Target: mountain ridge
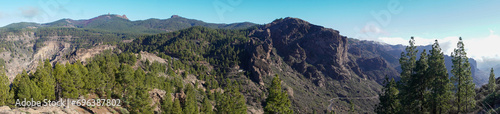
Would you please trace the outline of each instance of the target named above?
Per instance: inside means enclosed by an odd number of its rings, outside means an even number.
[[[62,27],[79,28],[96,29],[115,32],[122,32],[145,33],[154,34],[164,32],[169,32],[187,28],[195,26],[205,26],[210,28],[221,29],[241,29],[257,25],[253,23],[249,22],[244,22],[225,24],[213,23],[209,23],[198,20],[185,18],[177,15],[174,15],[167,19],[159,19],[153,18],[142,20],[131,21],[124,15],[109,14],[99,15],[99,16],[88,19],[81,19],[77,20],[69,19],[62,19],[47,23],[39,23],[27,22],[13,23],[0,28],[9,29],[37,28],[40,27]]]

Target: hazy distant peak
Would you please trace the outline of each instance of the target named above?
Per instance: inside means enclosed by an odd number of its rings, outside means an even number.
[[[122,18],[128,20],[129,20],[125,14],[121,16],[120,15],[116,15],[117,17]]]
[[[178,15],[173,15],[169,18],[180,18],[180,16]]]

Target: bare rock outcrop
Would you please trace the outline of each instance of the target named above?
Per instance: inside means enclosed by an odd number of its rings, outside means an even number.
[[[70,63],[72,63],[78,60],[79,60],[85,63],[87,62],[87,58],[88,59],[95,56],[95,55],[99,54],[104,51],[107,50],[111,50],[115,48],[116,48],[116,46],[108,45],[99,45],[94,47],[93,47],[89,49],[79,49],[73,53],[72,54],[69,60]]]
[[[272,63],[269,56],[273,55],[272,48],[276,49],[276,54],[284,59],[283,61],[299,72],[313,80],[318,86],[323,86],[325,81],[325,77],[329,77],[338,80],[349,79],[352,75],[350,69],[355,66],[349,66],[348,63],[350,60],[347,55],[348,55],[347,37],[340,35],[338,31],[320,26],[311,24],[310,23],[300,19],[288,17],[284,19],[278,19],[271,23],[260,27],[260,28],[251,32],[250,37],[251,37],[250,42],[246,47],[251,57],[248,68],[252,73],[251,79],[256,82],[261,82],[263,76],[272,74],[268,64]]]
[[[140,52],[141,56],[141,60],[140,58],[141,61],[145,61],[147,60],[151,62],[151,63],[156,61],[157,62],[164,64],[167,64],[167,60],[166,60],[162,58],[157,56],[157,55],[150,53],[142,51]]]
[[[161,112],[161,103],[165,97],[166,93],[166,91],[158,89],[154,89],[148,92],[150,96],[150,97],[152,100],[151,106],[153,106],[153,110],[156,112]]]

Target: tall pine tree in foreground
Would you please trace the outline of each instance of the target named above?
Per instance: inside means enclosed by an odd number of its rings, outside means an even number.
[[[264,109],[265,113],[270,114],[289,114],[293,113],[293,110],[290,109],[291,105],[291,101],[289,100],[287,92],[284,92],[282,89],[281,85],[281,81],[278,74],[273,78],[271,86],[269,89],[269,95],[267,99],[266,100],[266,105]]]
[[[227,79],[228,85],[225,89],[224,93],[223,94],[218,92],[216,95],[217,97],[217,101],[216,99],[217,104],[216,105],[217,113],[224,113],[222,114],[231,113],[241,114],[247,112],[247,108],[245,99],[243,95],[243,94],[240,93],[239,88],[240,88],[238,83],[234,83]]]
[[[9,104],[13,102],[14,101],[10,101],[12,100],[12,96],[10,92],[9,91],[10,89],[9,84],[9,80],[7,76],[5,74],[3,66],[0,66],[0,106],[8,105]]]
[[[25,72],[27,71],[23,70],[22,74],[16,76],[12,85],[13,86],[11,90],[15,94],[14,99],[20,99],[20,100],[25,98],[31,100],[31,98],[36,101],[42,101],[43,99],[41,93],[41,91],[35,83],[36,82],[31,81],[29,75]]]
[[[63,78],[67,76],[65,76],[66,74],[66,70],[63,64],[62,66],[60,63],[56,63],[54,67],[53,74],[53,75],[55,79],[56,84],[55,91],[56,95],[55,93],[56,100],[57,99],[64,97],[62,95],[63,88],[62,83],[64,83]]]
[[[475,102],[474,98],[476,94],[474,89],[475,85],[472,81],[473,81],[471,74],[471,68],[470,64],[468,60],[467,54],[465,51],[464,44],[461,37],[460,39],[459,37],[459,42],[457,43],[457,47],[451,55],[452,55],[452,63],[453,61],[452,69],[451,71],[453,75],[452,79],[455,86],[455,92],[456,100],[455,102],[457,107],[457,111],[460,113],[464,113],[469,112],[473,109],[475,108]]]
[[[430,111],[435,114],[440,113],[448,113],[451,106],[449,102],[451,101],[452,95],[453,94],[451,90],[452,89],[452,85],[450,79],[449,79],[444,59],[444,55],[439,45],[437,39],[434,44],[433,43],[432,48],[429,53],[430,54],[428,58],[428,64],[429,66],[427,74],[429,77],[430,82],[432,86],[430,86],[431,88],[431,94],[429,99],[430,101]]]
[[[79,64],[80,63],[76,62],[73,64],[66,63],[67,75],[67,76],[72,78],[66,78],[73,81],[73,83],[68,83],[73,85],[71,86],[74,88],[68,89],[68,90],[72,91],[67,94],[69,94],[68,97],[71,98],[75,98],[79,96],[79,95],[84,93],[85,92],[81,91],[83,89],[84,85],[83,79],[86,74],[83,74],[82,69],[80,69]]]
[[[496,107],[496,103],[495,103],[497,98],[496,85],[496,81],[494,72],[493,68],[491,68],[490,73],[489,81],[487,87],[488,85],[488,91],[493,97],[492,96],[493,100],[491,101],[494,101],[493,106],[494,107]]]
[[[32,75],[34,75],[35,81],[37,85],[41,90],[41,93],[45,100],[46,99],[51,100],[55,100],[55,86],[53,86],[57,83],[55,83],[55,79],[52,75],[52,66],[48,60],[48,59],[43,63],[45,64],[41,64],[42,62],[43,61],[39,61],[40,64],[38,66],[36,72]]]
[[[384,82],[384,88],[382,88],[382,92],[379,96],[380,103],[377,106],[375,110],[376,113],[381,114],[395,114],[400,112],[401,107],[399,99],[397,98],[398,96],[399,91],[398,90],[396,87],[396,83],[394,79],[392,77],[389,81],[389,79],[386,75]]]
[[[491,68],[490,73],[489,81],[488,84],[488,88],[490,93],[495,92],[496,85],[496,81],[494,72],[493,68]]]
[[[84,88],[88,90],[90,91],[88,92],[95,93],[93,92],[100,94],[98,93],[102,93],[104,90],[104,86],[102,86],[107,84],[102,77],[104,77],[104,76],[100,69],[101,69],[97,62],[92,62],[88,64],[87,63],[88,73],[84,78],[85,80],[84,79],[85,84]]]
[[[405,50],[406,52],[407,53],[403,52],[401,54],[401,59],[400,57],[399,62],[401,66],[402,71],[400,75],[401,75],[401,79],[399,82],[397,88],[401,91],[398,95],[399,98],[403,109],[402,111],[407,113],[414,112],[415,107],[410,104],[415,100],[410,96],[414,93],[409,85],[411,79],[410,79],[413,74],[415,74],[414,70],[416,62],[416,55],[418,51],[416,50],[415,41],[413,37],[409,40],[409,46],[407,46]]]
[[[415,74],[412,75],[410,79],[408,88],[407,88],[412,94],[408,95],[413,99],[411,105],[414,109],[414,112],[427,112],[428,106],[426,106],[427,102],[430,101],[426,98],[429,94],[430,93],[426,90],[430,87],[427,86],[430,86],[429,82],[429,78],[427,74],[428,67],[429,67],[427,63],[428,61],[426,50],[424,49],[421,53],[420,57],[416,64],[415,69],[414,67]]]

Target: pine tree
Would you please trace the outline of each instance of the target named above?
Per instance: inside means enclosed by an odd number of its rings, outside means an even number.
[[[134,73],[134,78],[135,78],[134,80],[136,85],[140,87],[143,87],[144,86],[145,76],[145,72],[141,69],[143,68],[138,68]]]
[[[172,95],[169,93],[165,94],[165,96],[166,98],[163,99],[162,104],[162,110],[163,112],[161,113],[166,114],[170,114],[171,111],[173,107],[172,104],[173,106]]]
[[[226,96],[229,96],[228,102],[230,102],[229,105],[232,110],[231,113],[237,113],[242,114],[247,112],[247,109],[246,100],[242,93],[239,91],[239,87],[240,88],[238,83],[237,82],[235,87],[234,85],[232,89],[229,89],[229,92],[227,92]]]
[[[121,64],[118,74],[116,75],[117,77],[117,82],[119,82],[119,85],[121,90],[114,92],[121,95],[119,96],[127,95],[130,93],[134,93],[134,87],[133,83],[134,79],[134,71],[132,67],[130,65],[126,64]]]
[[[153,112],[152,108],[150,105],[151,101],[152,102],[149,96],[147,88],[137,87],[135,92],[131,99],[130,108],[129,110],[133,113],[144,114],[152,114]]]
[[[172,108],[170,114],[182,114],[182,110],[179,99],[175,98],[174,102],[172,106]]]
[[[210,102],[208,97],[206,96],[205,96],[203,101],[201,111],[206,114],[213,114],[212,104]]]
[[[49,59],[45,59],[47,60],[44,60],[44,64],[43,67],[51,76],[53,78],[52,74],[53,70],[53,68],[52,64],[51,64]]]
[[[63,78],[65,78],[66,72],[66,68],[65,70],[64,66],[59,63],[56,63],[54,68],[53,75],[55,79],[56,83],[55,92],[56,99],[62,98],[63,97],[62,95],[63,87],[62,89]]]
[[[129,86],[131,85],[134,80],[134,73],[133,75],[134,71],[133,69],[130,65],[126,64],[122,64],[120,67],[119,73],[117,77],[118,77],[118,83],[119,81],[122,85]]]
[[[106,91],[108,91],[109,92],[105,94],[110,94],[111,92],[109,91],[113,91],[113,93],[118,94],[123,94],[123,89],[120,84],[116,84],[117,82],[116,78],[118,77],[120,64],[118,58],[119,57],[115,54],[106,54],[104,59],[101,59],[103,60],[98,62],[98,63],[101,73],[98,74],[100,75],[96,75],[95,81],[94,81],[98,89],[97,88],[97,93],[102,93]],[[93,72],[89,72],[89,74],[91,73]],[[120,96],[122,95],[118,95],[116,96]]]
[[[73,82],[68,84],[73,84],[74,88],[71,89],[74,90],[73,93],[70,93],[74,96],[71,98],[75,98],[78,97],[78,95],[84,93],[83,90],[84,84],[85,84],[83,80],[85,79],[83,79],[85,75],[85,74],[81,71],[85,69],[80,69],[79,65],[76,65],[79,63],[77,62],[73,64],[71,64],[67,63],[66,65],[68,76]],[[76,97],[75,96],[76,94]]]
[[[10,89],[9,84],[9,80],[7,76],[6,76],[4,71],[5,71],[3,67],[5,66],[0,66],[0,106],[2,106],[10,104],[12,99],[11,93],[9,91]]]
[[[443,51],[442,52],[437,40],[436,40],[434,44],[432,46],[432,51],[431,49],[429,53],[430,53],[428,61],[429,66],[427,74],[429,79],[432,86],[429,86],[431,91],[429,107],[430,107],[430,111],[435,114],[440,113],[448,113],[451,107],[450,103],[452,96],[452,85],[449,78],[445,64]]]
[[[489,81],[488,84],[488,88],[490,93],[494,92],[496,88],[496,81],[494,72],[493,68],[491,68],[490,73]]]
[[[453,61],[452,70],[453,77],[452,78],[455,86],[454,90],[455,88],[456,94],[455,92],[456,101],[455,101],[457,108],[458,112],[463,113],[470,112],[472,108],[473,110],[475,107],[475,102],[474,98],[476,94],[474,89],[475,85],[472,81],[471,70],[470,64],[466,55],[464,44],[461,37],[460,39],[459,37],[459,42],[457,43],[457,47],[451,55],[452,55],[452,63]]]
[[[293,113],[293,110],[289,109],[291,108],[291,101],[289,100],[287,92],[282,91],[281,82],[279,75],[275,75],[275,77],[274,77],[270,88],[269,89],[269,95],[267,99],[266,100],[266,105],[264,109],[265,113],[269,113],[273,114],[280,113],[290,114]]]
[[[36,86],[36,82],[31,81],[29,76],[24,69],[21,75],[18,74],[14,80],[13,84],[13,88],[11,92],[14,92],[15,96],[13,97],[16,99],[23,99],[25,98],[31,100],[32,97],[33,99],[34,100],[39,101],[43,100],[40,89]]]
[[[426,99],[429,94],[427,90],[429,85],[429,79],[428,81],[429,76],[427,74],[428,67],[429,67],[427,63],[428,61],[426,50],[424,49],[421,53],[419,60],[416,63],[416,65],[414,69],[415,73],[410,79],[409,88],[406,88],[413,92],[413,94],[411,94],[412,98],[414,98],[412,105],[416,110],[416,112],[427,112],[427,107],[425,106],[428,101],[428,99]]]
[[[54,96],[55,90],[55,80],[52,75],[51,72],[52,72],[52,68],[50,64],[51,63],[47,61],[43,64],[40,64],[42,63],[40,60],[39,64],[40,63],[38,67],[37,68],[36,72],[33,74],[35,78],[37,86],[41,89],[41,93],[44,98],[50,100],[55,100],[55,94]],[[47,64],[48,62],[48,66]]]
[[[186,89],[186,93],[187,97],[185,100],[184,105],[184,111],[183,109],[184,114],[195,114],[199,113],[199,110],[198,110],[196,97],[197,95],[192,85],[189,84]]]
[[[81,94],[82,95],[87,93],[86,89],[85,88],[85,83],[84,79],[85,80],[88,73],[88,69],[84,66],[80,60],[77,60],[74,64],[73,62],[73,66],[76,70],[77,69],[78,72],[75,72],[80,75],[74,77],[79,77],[75,79],[75,85],[78,85],[75,87],[79,90],[79,94]]]
[[[27,99],[31,98],[31,91],[29,87],[30,85],[30,81],[28,76],[27,78],[27,75],[18,74],[15,78],[13,84],[13,89],[12,89],[14,93],[15,94],[14,99],[22,99],[26,98]],[[23,70],[23,74],[27,71],[25,71]]]
[[[19,91],[22,84],[21,85],[22,79],[22,78],[20,74],[17,74],[14,79],[12,83],[12,89],[10,89],[10,93],[13,93],[14,94],[13,98],[16,99],[20,98],[18,96],[18,93],[21,91]]]
[[[225,108],[226,106],[227,108],[229,103],[226,102],[226,99],[228,99],[227,96],[226,97],[223,93],[219,92],[215,92],[214,95],[215,93],[216,100],[216,104],[215,109],[216,107],[216,113],[220,114],[221,113],[229,113],[229,109]]]
[[[396,83],[393,78],[389,79],[386,75],[384,82],[384,88],[382,88],[382,92],[379,96],[380,103],[377,106],[375,110],[376,113],[381,114],[394,114],[399,113],[399,112],[401,109],[401,107],[399,99],[397,98],[399,92],[396,87]]]
[[[493,101],[496,101],[497,97],[495,96],[497,95],[496,88],[497,88],[496,85],[496,81],[494,72],[493,68],[491,68],[490,73],[489,81],[488,83],[488,87],[490,95],[493,95]],[[494,103],[493,107],[496,107],[496,103]]]
[[[414,112],[414,107],[410,104],[415,100],[410,96],[414,94],[409,86],[411,80],[411,76],[415,74],[414,70],[416,63],[416,55],[418,51],[417,49],[416,51],[415,41],[413,37],[409,40],[409,46],[407,46],[405,50],[406,52],[407,53],[403,52],[401,54],[401,58],[399,59],[399,63],[400,63],[402,71],[400,75],[401,75],[401,79],[398,84],[398,89],[400,90],[400,94],[398,96],[400,99],[401,104],[405,110],[401,110],[404,112],[411,113],[409,112]]]
[[[65,98],[77,98],[78,96],[78,91],[76,87],[79,85],[75,85],[75,80],[77,77],[70,76],[73,74],[70,74],[74,69],[71,64],[67,63],[66,62],[65,66],[63,65],[59,65],[60,70],[58,71],[66,71],[64,72],[56,72],[61,74],[59,74],[60,80],[60,84],[62,88],[62,96]],[[58,66],[56,64],[56,70]]]
[[[41,89],[36,85],[36,81],[29,80],[28,82],[31,96],[30,98],[33,98],[34,101],[43,101],[44,99],[41,93],[42,93]],[[29,74],[23,74],[26,75],[28,77],[27,75]]]
[[[99,65],[98,66],[97,62],[92,62],[88,64],[87,63],[88,73],[84,79],[85,84],[84,88],[90,91],[91,92],[102,93],[103,89],[104,91],[104,86],[102,85],[106,85],[103,79],[104,76],[103,75],[101,72]],[[100,92],[97,92],[98,91]]]
[[[225,89],[225,91],[223,94],[219,93],[216,94],[216,100],[217,104],[216,105],[217,113],[224,113],[222,114],[231,113],[238,113],[236,114],[246,113],[247,109],[246,102],[244,97],[239,91],[239,87],[238,83],[233,83],[227,79],[228,85]]]

